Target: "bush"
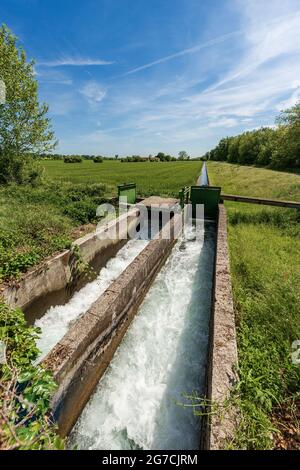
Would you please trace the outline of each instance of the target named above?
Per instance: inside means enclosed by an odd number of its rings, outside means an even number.
[[[82,162],[82,158],[79,156],[73,155],[75,156],[68,156],[64,157],[64,163],[80,163]]]
[[[57,429],[52,418],[50,407],[50,402],[56,385],[51,373],[39,365],[33,365],[39,354],[36,344],[39,332],[39,328],[28,327],[22,311],[18,309],[12,310],[0,299],[0,340],[5,346],[5,360],[0,365],[0,378],[1,382],[0,393],[0,450],[10,450],[14,449],[25,450],[64,449],[64,442],[56,433]]]
[[[93,158],[93,162],[96,163],[103,163],[103,157],[99,156],[97,156]]]

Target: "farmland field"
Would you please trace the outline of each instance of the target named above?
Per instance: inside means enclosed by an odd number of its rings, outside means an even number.
[[[61,161],[55,161],[47,160],[40,162],[45,169],[45,175],[56,181],[68,181],[74,183],[103,183],[109,186],[114,193],[116,190],[116,185],[125,182],[135,182],[137,185],[137,191],[140,196],[147,196],[153,194],[178,197],[179,190],[184,186],[194,184],[199,176],[202,166],[202,162],[198,161],[188,162],[170,162],[164,163],[160,162],[130,163],[123,163],[119,161],[105,161],[97,165],[92,161],[85,161],[75,164],[67,164]]]
[[[42,261],[45,257],[69,246],[72,239],[77,238],[84,233],[80,230],[91,230],[89,224],[97,222],[96,217],[96,209],[98,205],[117,194],[117,184],[125,182],[136,182],[138,193],[142,196],[153,194],[178,197],[179,190],[184,186],[195,183],[203,165],[200,161],[193,162],[143,163],[122,163],[118,161],[106,161],[97,165],[91,161],[84,161],[78,164],[67,164],[61,161],[48,161],[40,162],[45,169],[44,182],[36,187],[17,185],[10,185],[0,188],[0,281],[9,280],[18,276],[32,266]],[[78,226],[82,226],[79,231]]]

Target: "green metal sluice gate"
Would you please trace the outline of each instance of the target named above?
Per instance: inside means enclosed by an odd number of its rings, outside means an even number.
[[[221,191],[221,187],[210,187],[192,186],[190,190],[190,202],[192,205],[192,217],[196,219],[196,209],[197,205],[204,205],[204,219],[212,220],[216,220],[218,216],[218,208],[220,200]]]
[[[119,201],[121,202],[125,202],[129,204],[135,204],[136,202],[136,184],[134,183],[124,183],[119,185],[118,186],[118,193]]]

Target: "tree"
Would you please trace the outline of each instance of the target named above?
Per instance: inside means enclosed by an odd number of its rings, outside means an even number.
[[[257,160],[259,152],[259,139],[258,132],[247,132],[242,135],[239,140],[238,163],[243,164],[254,164]]]
[[[226,161],[228,154],[229,145],[231,140],[230,138],[223,138],[225,139],[221,139],[218,145],[214,150],[214,154],[212,159],[219,161]]]
[[[229,137],[220,140],[219,144],[204,156],[211,160],[226,161],[233,163],[247,164],[254,164],[281,168],[300,167],[300,102],[289,109],[282,112],[276,120],[277,127],[273,128],[265,127],[252,131],[245,132],[234,137]]]
[[[238,162],[239,158],[239,144],[240,136],[237,137],[233,138],[232,138],[229,143],[228,150],[228,161],[232,163],[234,163]]]
[[[164,161],[165,158],[165,154],[162,152],[158,152],[158,155],[157,153],[156,158],[160,160],[160,161]]]
[[[44,103],[40,105],[38,101],[38,85],[35,78],[34,61],[27,62],[25,51],[17,44],[17,39],[6,26],[1,26],[0,31],[0,79],[4,82],[6,90],[6,99],[4,104],[0,104],[0,184],[12,181],[20,183],[27,181],[33,181],[39,174],[33,160],[33,156],[49,151],[55,147],[54,134],[50,126],[50,122],[46,115],[49,107]]]
[[[190,158],[187,152],[185,151],[180,151],[178,154],[178,160],[189,160]]]
[[[119,156],[117,153],[115,156],[116,161],[117,159],[118,161]]]
[[[276,138],[276,143],[275,150],[272,157],[272,161],[276,166],[287,167],[300,166],[300,102],[291,108],[286,110],[278,117],[276,121],[279,126]]]

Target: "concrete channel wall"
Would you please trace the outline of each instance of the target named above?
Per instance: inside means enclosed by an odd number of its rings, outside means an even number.
[[[59,431],[62,436],[68,435],[83,409],[99,380],[105,371],[124,335],[155,276],[167,258],[176,241],[173,236],[171,239],[158,239],[152,240],[110,287],[103,293],[87,312],[76,321],[68,332],[47,356],[44,361],[44,365],[53,372],[55,380],[58,384],[58,389],[53,399],[53,412],[59,426]],[[176,215],[163,229],[170,230],[174,233],[181,221],[181,215]]]
[[[76,290],[80,289],[87,282],[91,279],[91,274],[84,274],[79,275],[76,271],[76,265],[77,259],[72,250],[65,250],[36,267],[32,269],[25,275],[23,279],[11,286],[4,287],[2,294],[6,301],[12,308],[17,306],[22,309],[29,324],[33,324],[36,319],[40,317],[50,308],[48,307],[66,303]],[[81,257],[84,262],[89,264],[96,274],[117,252],[127,242],[127,227],[128,230],[137,225],[139,212],[136,208],[111,221],[105,227],[84,236],[74,242],[79,248]],[[115,229],[117,237],[113,239],[101,236],[107,232]]]
[[[238,379],[237,370],[238,359],[236,339],[235,319],[232,292],[227,232],[227,221],[226,210],[223,204],[219,204],[218,220],[214,278],[212,298],[212,311],[211,315],[209,348],[207,370],[207,389],[206,394],[209,404],[207,408],[208,413],[203,419],[202,426],[201,447],[210,450],[222,450],[232,438],[237,424],[237,410],[232,406],[228,406],[226,402],[230,396],[232,390]]]

